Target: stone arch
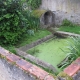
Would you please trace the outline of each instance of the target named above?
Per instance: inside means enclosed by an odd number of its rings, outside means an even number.
[[[46,11],[40,18],[40,22],[42,27],[45,28],[52,26],[56,25],[55,24],[55,14],[51,11]]]

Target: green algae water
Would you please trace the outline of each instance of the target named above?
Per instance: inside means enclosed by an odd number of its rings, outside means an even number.
[[[53,65],[58,71],[61,71],[61,69],[57,68],[57,66],[66,56],[66,52],[65,54],[64,50],[68,49],[66,48],[68,45],[67,41],[70,41],[70,38],[66,38],[62,39],[60,38],[56,38],[58,39],[51,39],[41,44],[36,46],[37,47],[32,48],[26,52],[33,55],[41,60],[42,60]]]

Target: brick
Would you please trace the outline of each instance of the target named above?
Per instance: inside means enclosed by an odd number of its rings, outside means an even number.
[[[35,76],[40,80],[44,80],[45,78],[48,74],[47,72],[38,67],[34,65],[29,69],[30,73],[31,74]]]
[[[10,54],[9,51],[1,47],[0,48],[0,55],[4,57],[5,57],[5,56]]]
[[[68,67],[64,69],[64,72],[70,76],[72,76],[77,73],[80,68],[78,64],[74,63],[72,63],[72,64],[68,66]]]
[[[16,64],[16,61],[20,60],[21,58],[18,56],[14,54],[10,54],[6,56],[6,59],[11,62],[15,62]]]
[[[56,80],[52,77],[54,76],[49,75],[47,76],[46,76],[44,80]]]
[[[74,62],[80,65],[80,57],[78,58],[74,61]]]
[[[33,65],[30,63],[22,59],[20,61],[19,59],[16,63],[16,65],[23,69],[24,70],[28,72],[29,72],[29,67],[30,69]]]

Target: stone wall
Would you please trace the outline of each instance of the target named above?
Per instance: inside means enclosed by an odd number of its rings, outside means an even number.
[[[55,25],[61,25],[63,20],[66,19],[67,19],[76,24],[79,24],[80,26],[80,13],[68,13],[61,11],[53,11],[53,12],[55,15]]]
[[[41,15],[40,20],[40,27],[43,28],[47,28],[55,25],[55,14],[51,11],[49,10],[45,12]]]
[[[41,4],[40,9],[44,9],[53,11],[55,13],[56,19],[55,18],[56,24],[61,24],[62,20],[66,18],[72,21],[73,22],[80,24],[80,0],[42,0],[42,6]]]
[[[42,0],[42,3],[41,8],[44,9],[55,11],[59,11],[57,10],[69,13],[80,13],[80,0]]]

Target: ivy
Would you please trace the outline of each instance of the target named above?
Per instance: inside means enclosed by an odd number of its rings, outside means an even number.
[[[39,7],[41,4],[42,0],[27,0],[28,5],[32,8],[30,9],[35,9]]]

